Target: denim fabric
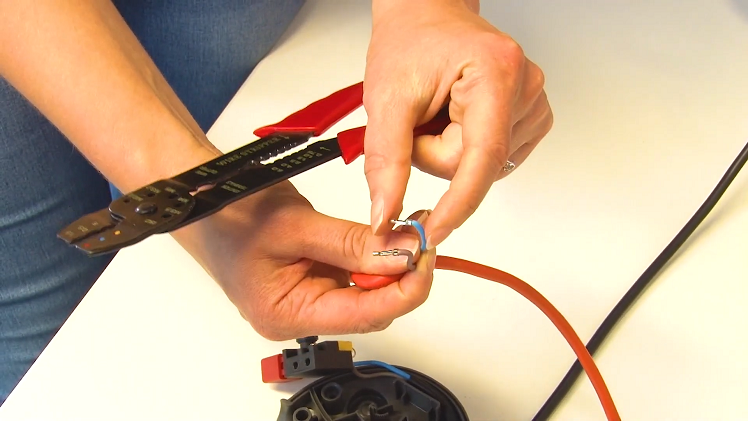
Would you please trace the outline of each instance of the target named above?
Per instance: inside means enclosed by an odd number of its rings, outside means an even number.
[[[64,244],[56,235],[59,229],[82,215],[107,206],[112,197],[109,184],[46,119],[15,90],[0,77],[0,405],[2,403],[109,263],[112,256],[90,258]],[[256,65],[271,49],[297,14],[304,0],[115,0],[115,4],[184,103],[205,131],[209,128]]]

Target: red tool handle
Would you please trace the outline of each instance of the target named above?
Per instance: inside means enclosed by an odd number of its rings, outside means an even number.
[[[344,131],[338,134],[338,143],[342,153],[342,158],[347,165],[351,163],[364,153],[364,140],[366,127],[362,126]],[[414,129],[414,137],[425,135],[440,135],[451,122],[448,111],[448,107],[445,107],[430,121]]]
[[[303,109],[291,114],[280,122],[259,128],[254,131],[255,136],[264,137],[278,132],[293,133],[310,133],[315,137],[320,136],[333,125],[355,110],[363,104],[363,82],[359,82],[312,103]]]
[[[352,273],[351,276],[353,283],[360,288],[368,290],[377,289],[384,287],[400,280],[405,274],[387,275],[372,275],[368,274]]]
[[[259,128],[254,131],[255,136],[264,137],[276,133],[308,133],[315,137],[320,136],[333,125],[362,105],[363,101],[363,81],[335,92],[324,98],[314,102],[303,109],[291,114],[280,122]],[[344,162],[348,165],[364,153],[364,137],[366,126],[346,130],[338,134],[338,141]],[[451,123],[446,106],[430,121],[414,129],[414,136],[439,134]]]

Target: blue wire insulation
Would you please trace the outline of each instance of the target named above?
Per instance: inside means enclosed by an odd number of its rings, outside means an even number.
[[[366,361],[362,361],[354,362],[354,367],[368,366],[372,365],[381,367],[386,369],[402,377],[407,380],[410,380],[411,376],[407,373],[389,364],[380,361],[372,360],[368,360]]]
[[[427,243],[426,238],[425,231],[423,227],[418,221],[412,220],[408,220],[409,223],[416,228],[420,236],[421,240],[420,245],[421,243],[421,252],[425,252],[427,249]]]

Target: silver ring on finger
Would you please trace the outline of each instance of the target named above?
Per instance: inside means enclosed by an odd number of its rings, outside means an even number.
[[[503,167],[503,171],[505,172],[509,172],[513,171],[516,167],[516,164],[513,162],[508,160],[504,165]]]

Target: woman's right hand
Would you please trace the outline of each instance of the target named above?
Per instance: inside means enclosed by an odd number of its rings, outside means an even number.
[[[326,216],[314,210],[288,181],[234,203],[213,215],[177,231],[173,234],[219,284],[244,317],[260,335],[272,340],[284,340],[315,335],[335,335],[379,331],[390,325],[393,320],[415,309],[425,301],[430,291],[435,261],[435,250],[419,253],[420,239],[415,233],[395,230],[376,237],[369,226]],[[365,290],[351,285],[351,272],[386,275],[406,273],[407,257],[376,257],[373,251],[403,248],[410,250],[418,259],[416,270],[408,272],[399,281],[377,290]],[[425,220],[427,212],[420,212],[412,216]]]

